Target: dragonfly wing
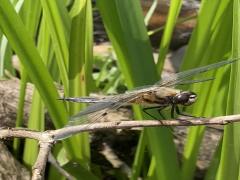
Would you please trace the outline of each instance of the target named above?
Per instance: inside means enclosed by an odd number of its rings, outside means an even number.
[[[82,116],[96,112],[110,107],[114,105],[116,103],[114,102],[98,102],[98,103],[88,106],[88,107],[81,111],[77,114],[72,117],[77,117]]]
[[[238,60],[239,60],[239,58],[235,58],[235,59],[223,61],[216,63],[201,67],[193,69],[192,69],[175,74],[169,76],[156,83],[155,86],[165,86],[169,87],[174,86],[180,84],[186,79],[198,74],[199,74],[215,69],[219,68],[225,65],[230,64]]]
[[[200,83],[214,80],[216,78],[211,77],[213,78],[200,79],[192,80],[185,80],[174,84],[179,85],[184,85],[189,84]]]
[[[92,97],[61,97],[63,98],[59,98],[59,100],[67,101],[71,102],[84,103],[95,103],[100,101],[101,100],[100,98]]]
[[[70,102],[85,103],[105,103],[105,102],[107,103],[112,101],[113,99],[109,97],[113,97],[111,96],[105,96],[103,97],[67,97],[59,98],[59,100],[69,101]]]
[[[99,120],[104,117],[104,113],[103,111],[105,110],[100,110],[102,111],[98,111],[90,114],[83,115],[79,115],[79,113],[75,115],[70,117],[68,124],[68,126],[72,126],[77,125],[89,123],[87,124],[93,124],[95,122],[101,121]]]
[[[124,105],[127,104],[138,96],[137,94],[132,93],[130,94],[122,94],[120,98],[119,96],[108,98],[110,102],[100,102],[93,105],[87,107],[87,108],[75,115],[70,118],[69,125],[75,125],[87,123],[91,124],[99,121],[104,117],[111,111],[115,110]]]

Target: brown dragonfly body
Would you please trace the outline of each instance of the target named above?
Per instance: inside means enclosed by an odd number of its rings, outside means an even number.
[[[159,106],[169,106],[173,104],[180,104],[186,106],[190,105],[196,101],[197,96],[195,93],[188,91],[183,91],[176,89],[164,87],[162,87],[157,90],[158,91],[151,91],[146,93],[138,94],[140,95],[136,98],[130,101],[129,102],[129,103],[140,104],[146,106],[150,106],[154,105]]]

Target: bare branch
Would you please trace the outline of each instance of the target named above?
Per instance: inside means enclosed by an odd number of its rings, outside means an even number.
[[[128,121],[106,122],[90,124],[86,124],[73,126],[67,126],[60,129],[47,131],[43,132],[39,132],[21,128],[4,128],[0,129],[0,139],[11,137],[28,138],[34,139],[40,141],[44,141],[49,140],[49,136],[52,136],[52,140],[57,141],[71,136],[78,133],[89,131],[94,131],[106,129],[129,129],[139,127],[147,127],[170,126],[188,126],[211,125],[225,125],[229,123],[238,122],[240,121],[240,114],[238,115],[221,116],[210,118],[198,118],[184,119],[162,120],[143,120],[135,121],[137,120]]]
[[[64,169],[63,169],[59,163],[51,153],[50,152],[48,159],[49,162],[63,175],[66,179],[70,180],[74,180],[75,178]]]
[[[4,127],[0,128],[0,139],[12,137],[23,138],[27,138],[34,139],[40,141],[42,139],[42,135],[41,132],[31,130],[24,128],[2,128]]]
[[[189,126],[210,125],[226,125],[226,124],[240,121],[240,115],[231,115],[227,116],[222,116],[211,118],[196,118],[186,119],[164,120],[143,120],[135,121],[137,120],[129,121],[109,122],[90,124],[71,126],[63,128],[53,131],[51,131],[51,133],[54,137],[55,140],[60,140],[81,132],[90,131],[95,131],[105,129],[127,129],[139,127],[148,127],[169,126]]]
[[[40,142],[39,145],[40,145],[39,152],[37,159],[32,169],[32,180],[40,180],[44,179],[44,177],[45,169],[49,154],[51,151],[51,147],[52,149],[53,142]]]
[[[69,137],[75,134],[88,131],[94,131],[108,129],[128,129],[142,127],[147,127],[170,126],[188,126],[211,125],[224,125],[235,122],[240,122],[240,114],[238,115],[221,116],[212,118],[196,118],[186,119],[164,120],[151,120],[129,121],[107,122],[102,123],[88,124],[80,125],[65,127],[60,129],[41,132],[33,131],[28,129],[20,128],[0,128],[0,139],[8,138],[10,137],[27,138],[34,139],[38,141],[40,146],[39,153],[36,161],[33,167],[32,175],[32,179],[36,180],[43,179],[46,165],[50,152],[52,147],[55,142]]]

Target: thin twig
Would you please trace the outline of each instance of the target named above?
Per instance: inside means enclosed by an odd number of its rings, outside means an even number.
[[[129,121],[109,122],[90,124],[71,126],[52,131],[50,133],[54,136],[55,140],[60,140],[81,132],[90,131],[95,131],[105,129],[127,129],[139,127],[148,127],[169,126],[189,126],[210,125],[226,125],[226,124],[240,121],[240,113],[239,115],[219,116],[220,117],[208,118],[197,118],[185,119],[163,120],[143,120],[135,121],[137,120]]]
[[[0,139],[8,138],[10,137],[27,138],[34,139],[38,141],[40,146],[39,153],[36,161],[33,167],[32,175],[32,179],[36,180],[37,179],[43,179],[46,165],[48,157],[51,151],[51,149],[55,142],[69,137],[75,134],[87,131],[94,131],[108,129],[128,129],[140,127],[147,127],[170,126],[188,126],[211,125],[224,125],[235,122],[240,122],[240,114],[238,115],[221,116],[212,118],[193,118],[189,119],[161,120],[162,121],[156,120],[152,120],[130,121],[108,122],[100,123],[79,125],[66,127],[60,129],[47,131],[43,132],[33,131],[28,129],[18,128],[0,128]]]
[[[40,132],[38,133],[42,135],[40,140],[39,143],[39,151],[37,159],[33,167],[32,168],[32,180],[39,180],[44,179],[45,169],[48,159],[48,157],[51,151],[51,149],[55,141],[53,140],[53,136],[48,133],[46,131],[43,133]]]
[[[50,152],[48,159],[49,163],[51,163],[64,177],[69,180],[75,180],[75,178],[64,169],[63,169],[59,163],[51,153]]]
[[[45,169],[49,154],[51,151],[51,150],[53,143],[51,142],[40,142],[39,145],[40,145],[39,152],[37,159],[32,169],[32,180],[39,180],[44,179]]]
[[[0,128],[0,139],[8,138],[12,137],[23,138],[27,138],[34,139],[40,141],[42,139],[42,135],[41,132],[35,131],[25,128],[2,128],[4,127]]]

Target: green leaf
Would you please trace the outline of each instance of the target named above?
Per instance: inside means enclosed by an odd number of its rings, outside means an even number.
[[[20,14],[25,25],[31,37],[35,39],[37,32],[37,30],[39,23],[41,12],[40,2],[34,2],[30,0],[25,0],[22,8],[21,9]],[[21,71],[20,94],[18,104],[17,114],[16,127],[22,127],[23,125],[23,118],[24,110],[25,96],[27,83],[29,80],[29,78],[25,69],[21,65]],[[15,138],[13,146],[16,155],[21,155],[19,154],[20,150],[19,148],[20,146],[20,139]],[[29,150],[33,146],[29,143]],[[33,142],[34,146],[36,146],[36,142]],[[31,11],[27,10],[31,7]],[[28,149],[25,145],[25,150]],[[33,120],[37,123],[36,119]],[[41,117],[39,120],[42,121]],[[34,158],[36,155],[35,153]],[[38,130],[38,128],[35,129]]]
[[[103,19],[104,24],[117,56],[119,65],[129,88],[135,87],[148,84],[152,84],[158,80],[157,72],[154,63],[149,40],[144,22],[144,20],[139,2],[138,0],[128,1],[114,0],[110,1],[106,0],[97,1],[98,8]],[[169,129],[161,128],[150,128],[146,130],[148,139],[147,143],[151,152],[153,157],[156,158],[156,164],[155,169],[158,179],[176,179],[179,175],[179,170],[176,153],[171,133]],[[141,112],[139,110],[136,114],[138,118],[142,118]]]
[[[43,131],[44,129],[45,124],[44,123],[44,108],[43,103],[39,94],[37,91],[38,90],[34,90],[32,101],[31,111],[30,114],[28,126],[29,129]],[[25,142],[25,145],[23,159],[24,163],[30,167],[35,163],[38,153],[38,142],[34,140],[27,139]]]
[[[11,64],[12,64],[12,51],[10,46],[9,45],[8,41],[4,35],[1,40],[3,41],[1,41],[0,52],[0,78],[3,78],[5,73],[4,72],[5,70],[9,70],[10,73],[14,74],[14,70]]]
[[[68,76],[69,80],[69,96],[73,97],[82,96],[88,96],[88,91],[92,82],[91,76],[92,72],[92,50],[93,46],[92,41],[92,16],[91,1],[82,1],[80,13],[74,17],[72,21],[72,25],[70,38],[69,59],[69,72]],[[88,133],[83,133],[78,137],[80,142],[79,146],[76,150],[79,155],[79,159],[83,160],[85,166],[87,167],[90,159],[90,150],[88,137]],[[70,116],[77,113],[86,105],[78,103],[69,103],[69,108]]]
[[[152,3],[152,4],[147,13],[144,19],[145,25],[148,25],[151,18],[154,12],[157,7],[158,3],[158,0],[154,0]]]
[[[132,173],[131,180],[133,180],[137,179],[140,175],[141,168],[143,163],[144,158],[144,154],[146,149],[147,135],[145,130],[143,133],[142,132],[139,139],[139,143],[136,151],[135,156],[134,162],[132,166]]]
[[[217,172],[220,162],[221,153],[222,145],[222,137],[219,143],[216,151],[215,152],[208,169],[206,174],[204,178],[204,180],[215,180],[216,178]]]
[[[222,179],[239,179],[240,155],[239,151],[240,149],[240,143],[239,139],[240,131],[240,123],[236,123],[229,125],[225,126],[224,131],[223,142],[221,154],[221,158],[217,175],[217,179],[221,180]],[[239,92],[240,90],[240,63],[232,65],[230,80],[228,98],[226,102],[227,106],[227,114],[239,114],[240,112],[239,98],[240,98]],[[232,57],[240,57],[240,49],[239,51],[240,43],[239,41],[240,39],[239,31],[240,27],[240,14],[239,10],[240,6],[240,0],[233,0],[233,20],[232,43]]]
[[[41,0],[41,2],[43,10],[43,17],[46,20],[52,40],[54,51],[55,49],[56,58],[59,68],[60,76],[62,81],[65,88],[64,87],[65,94],[68,94],[68,80],[67,76],[68,68],[68,57],[69,59],[68,47],[70,28],[70,18],[64,6],[64,5],[63,1],[55,1]]]
[[[82,9],[84,6],[82,5],[86,3],[86,1],[81,2],[83,1],[80,0],[75,0],[69,13],[70,17],[73,18],[79,14],[82,10]]]
[[[165,58],[168,52],[169,46],[171,41],[173,30],[174,30],[181,7],[182,3],[182,0],[172,0],[171,2],[169,11],[167,20],[166,25],[164,29],[163,38],[162,36],[161,43],[159,49],[159,54],[157,66],[157,69],[159,73],[161,72],[163,67]]]
[[[12,66],[12,50],[8,42],[8,41],[4,35],[1,40],[0,55],[0,77],[3,77],[4,75],[4,70],[9,70],[13,75],[15,74],[14,70]],[[13,1],[12,3],[15,7],[16,12],[19,12],[21,9],[24,1],[22,0],[18,0],[20,1]]]
[[[188,69],[205,64],[210,64],[214,60],[223,60],[231,49],[231,37],[228,35],[231,34],[232,18],[231,13],[231,5],[228,1],[224,1],[220,4],[217,2],[203,1],[196,27],[191,38],[189,46],[185,55],[183,67],[184,69]],[[196,103],[189,110],[193,115],[198,116],[210,117],[216,115],[222,115],[225,113],[226,105],[225,101],[227,90],[227,71],[223,68],[216,73],[211,71],[202,75],[204,78],[209,77],[216,77],[213,82],[192,85],[189,89],[199,94],[200,97]],[[205,131],[205,127],[195,127],[189,129],[187,140],[184,148],[183,163],[181,175],[181,179],[193,179],[196,166],[196,162],[203,135]]]
[[[53,81],[47,69],[44,64],[40,55],[34,44],[33,39],[29,35],[29,33],[24,26],[19,16],[17,15],[9,1],[2,1],[0,4],[0,28],[7,38],[11,46],[19,57],[31,80],[36,87],[44,103],[47,108],[55,126],[57,128],[63,127],[66,124],[68,117],[65,106],[62,102],[56,101],[59,97],[58,93],[53,83]],[[77,147],[73,148],[77,143],[76,139],[71,139],[64,141],[64,144],[71,156],[78,156],[75,154]]]
[[[23,24],[11,5],[8,1],[5,1],[0,4],[0,27],[8,39],[12,47],[18,55],[22,63],[26,69],[33,82],[39,91],[51,115],[54,120],[56,127],[61,127],[65,125],[67,114],[64,105],[55,100],[58,98],[58,94],[55,87],[54,88],[53,82],[46,68],[43,63],[41,58],[33,42]]]

